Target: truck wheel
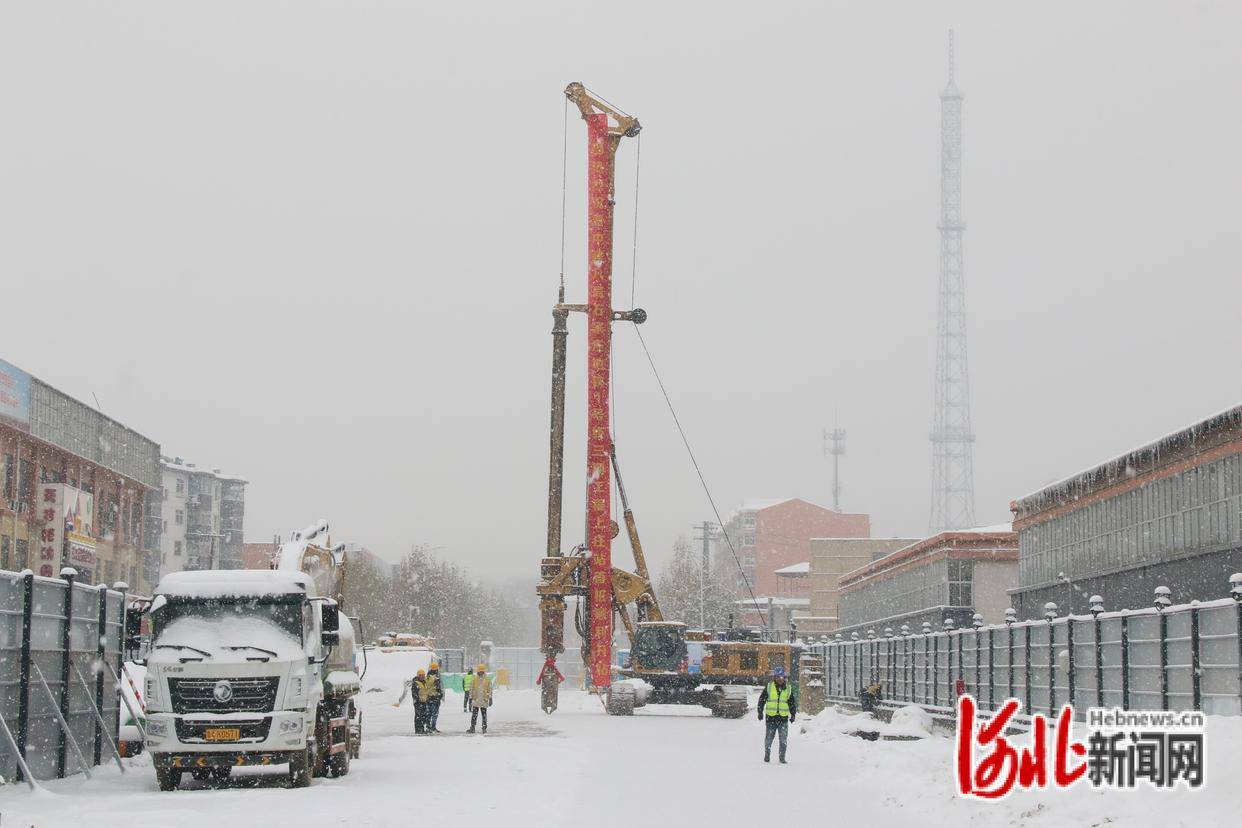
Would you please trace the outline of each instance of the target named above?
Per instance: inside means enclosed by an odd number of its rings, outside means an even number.
[[[179,787],[182,776],[182,770],[163,766],[156,764],[155,769],[157,783],[161,791],[170,791],[175,790]]]
[[[327,767],[329,774],[334,777],[340,777],[348,774],[350,766],[350,752],[348,748],[333,754],[328,758]]]
[[[349,749],[352,759],[356,759],[360,757],[362,738],[362,715],[359,711],[357,722],[349,727]]]
[[[326,709],[325,705],[321,704],[316,722],[315,737],[315,749],[312,754],[311,769],[312,776],[317,778],[326,776],[328,772],[328,767],[326,747],[332,743],[332,734],[328,722],[333,714]],[[320,745],[324,746],[323,750],[318,749]]]
[[[289,787],[294,788],[302,788],[310,786],[316,752],[315,743],[311,740],[304,750],[291,755],[289,763]]]

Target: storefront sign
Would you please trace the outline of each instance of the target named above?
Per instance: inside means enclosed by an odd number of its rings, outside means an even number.
[[[4,360],[0,360],[0,421],[28,432],[30,424],[30,376]]]
[[[80,572],[82,582],[89,583],[96,563],[96,550],[93,535],[93,495],[63,483],[39,484],[37,516],[42,524],[37,545],[38,574],[47,577],[57,577],[61,566],[72,566]]]

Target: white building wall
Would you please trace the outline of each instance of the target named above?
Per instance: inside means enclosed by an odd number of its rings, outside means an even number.
[[[160,575],[184,570],[187,558],[187,543],[186,532],[188,520],[187,514],[186,493],[188,486],[188,473],[164,465],[162,469],[162,479],[163,495],[161,511],[162,530]]]

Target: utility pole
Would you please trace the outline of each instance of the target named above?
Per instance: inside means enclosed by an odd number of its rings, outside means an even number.
[[[833,456],[833,484],[832,488],[833,502],[833,511],[841,512],[840,501],[839,462],[840,457],[845,454],[845,440],[846,434],[845,430],[836,427],[834,417],[834,427],[830,432],[826,427],[823,431],[824,446],[823,451],[825,456]]]
[[[716,528],[715,524],[705,521],[697,528],[701,533],[701,540],[702,546],[700,572],[700,614],[699,625],[700,629],[706,629],[706,614],[705,610],[706,596],[706,584],[710,569],[710,542]]]
[[[940,234],[940,260],[934,416],[930,439],[933,445],[932,498],[930,521],[931,533],[974,526],[973,467],[973,433],[971,427],[962,239],[965,228],[962,209],[962,95],[955,82],[954,32],[949,30],[948,82],[941,94],[941,212],[938,227]]]

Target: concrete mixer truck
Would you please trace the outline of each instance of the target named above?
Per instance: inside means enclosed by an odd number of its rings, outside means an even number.
[[[206,783],[224,783],[235,766],[286,766],[290,787],[304,787],[316,776],[346,774],[361,745],[361,722],[354,703],[361,679],[354,663],[354,628],[340,608],[345,565],[343,548],[331,549],[325,521],[294,533],[291,541],[273,549],[272,569],[187,571],[169,574],[159,581],[149,608],[151,639],[146,665],[147,744],[161,791],[177,789],[186,773]]]

